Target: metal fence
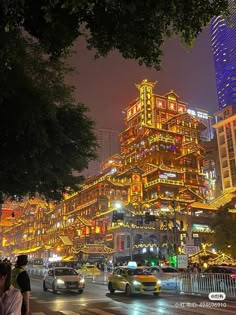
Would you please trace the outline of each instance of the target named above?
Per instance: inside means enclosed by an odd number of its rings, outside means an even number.
[[[209,295],[209,293],[217,292],[218,293],[225,293],[226,298],[236,298],[236,274],[219,274],[221,273],[213,274],[199,273],[195,274],[191,273],[190,274],[184,273],[178,275],[176,280],[177,282],[177,292],[180,293],[192,294]]]

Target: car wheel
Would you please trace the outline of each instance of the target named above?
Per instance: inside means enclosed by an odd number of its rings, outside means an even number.
[[[78,289],[78,294],[82,294],[83,292],[84,291],[80,289],[79,291]]]
[[[125,290],[125,294],[126,296],[130,296],[132,292],[131,291],[131,286],[128,284],[127,283]]]
[[[159,295],[160,294],[156,292],[152,293],[154,294],[154,296],[158,297]]]
[[[43,290],[46,291],[48,290],[46,286],[45,281],[43,281]]]
[[[57,292],[56,288],[54,283],[53,282],[52,289],[53,293],[56,294]]]
[[[112,295],[115,291],[113,287],[111,282],[109,282],[108,287],[109,290]]]

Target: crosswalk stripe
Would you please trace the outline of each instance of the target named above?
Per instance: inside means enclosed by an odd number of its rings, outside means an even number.
[[[35,301],[40,304],[49,304],[53,302],[51,301],[39,300]]]
[[[80,315],[80,313],[77,313],[76,311],[76,313],[72,311],[68,310],[60,310],[60,312],[66,315]]]

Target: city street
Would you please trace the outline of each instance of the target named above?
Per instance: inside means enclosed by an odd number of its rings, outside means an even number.
[[[32,290],[31,295],[31,315],[42,315],[46,314],[51,315],[100,315],[129,315],[162,314],[168,315],[175,314],[211,315],[212,314],[217,315],[232,314],[236,314],[236,301],[231,301],[215,302],[211,301],[207,298],[203,297],[177,295],[169,293],[162,293],[159,297],[138,295],[131,297],[126,297],[123,293],[119,292],[111,295],[107,289],[107,285],[100,283],[94,283],[88,278],[85,290],[82,295],[75,293],[58,293],[56,295],[49,291],[45,293],[42,289],[42,279],[31,279]]]

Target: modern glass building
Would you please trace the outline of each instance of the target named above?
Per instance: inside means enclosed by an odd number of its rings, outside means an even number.
[[[210,31],[211,29],[212,47],[215,67],[216,79],[216,83],[218,98],[219,110],[223,109],[226,105],[236,105],[236,10],[233,4],[234,0],[229,0],[230,12],[230,16],[226,18],[220,16],[212,18],[211,24]]]

